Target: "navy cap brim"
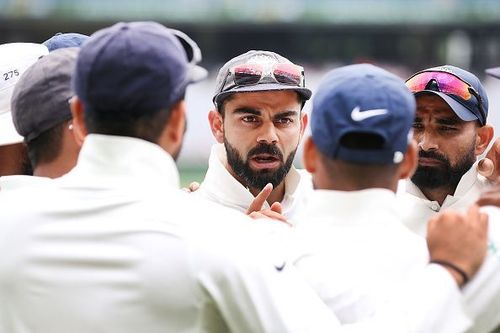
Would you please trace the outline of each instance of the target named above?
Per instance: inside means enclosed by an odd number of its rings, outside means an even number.
[[[235,93],[253,92],[272,91],[276,91],[291,90],[295,91],[305,100],[309,100],[312,94],[312,91],[306,88],[302,87],[292,86],[293,85],[287,86],[282,84],[274,83],[266,83],[264,84],[259,84],[253,85],[243,86],[232,88],[230,90],[222,92],[218,94],[214,97],[213,101],[217,104],[228,96]]]
[[[196,83],[201,81],[207,78],[208,74],[208,71],[204,68],[200,66],[196,65],[195,65],[191,67],[190,72],[190,83]]]
[[[423,94],[428,93],[434,94],[442,98],[455,113],[458,117],[464,121],[472,121],[479,120],[477,116],[472,112],[464,106],[451,97],[441,92],[437,92],[432,90],[423,90],[415,93],[415,97]]]
[[[500,67],[498,67],[494,68],[486,69],[485,73],[486,72],[489,75],[500,79]]]

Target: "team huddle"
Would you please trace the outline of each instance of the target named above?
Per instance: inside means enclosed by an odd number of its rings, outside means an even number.
[[[181,149],[187,121],[185,98],[188,87],[206,78],[208,72],[200,66],[201,51],[189,35],[153,22],[118,23],[88,36],[77,34],[58,34],[43,43],[12,43],[0,45],[0,256],[0,333],[119,332],[456,332],[490,333],[500,330],[500,171],[500,158],[496,158],[493,127],[488,124],[488,96],[477,76],[452,64],[420,70],[406,80],[372,64],[347,65],[327,72],[315,93],[306,87],[305,68],[272,51],[250,50],[226,62],[218,71],[208,123],[217,143],[213,146],[204,181],[181,190],[175,162]],[[302,141],[304,170],[294,168],[293,160]],[[304,113],[303,106],[312,99],[312,113]],[[306,126],[310,125],[312,135],[305,137]],[[500,78],[500,68],[489,73]]]

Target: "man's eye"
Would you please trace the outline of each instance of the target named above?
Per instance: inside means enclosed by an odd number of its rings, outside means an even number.
[[[242,117],[242,120],[245,122],[256,122],[258,120],[257,117],[253,116],[246,116]]]
[[[280,118],[276,120],[277,123],[282,124],[289,124],[293,123],[293,119],[291,118],[286,117],[284,118]]]
[[[449,132],[453,132],[458,130],[457,128],[448,126],[441,126],[438,128],[442,131]]]
[[[418,129],[416,130],[423,129],[423,125],[420,123],[418,123],[414,122],[412,126],[413,128],[414,129]]]

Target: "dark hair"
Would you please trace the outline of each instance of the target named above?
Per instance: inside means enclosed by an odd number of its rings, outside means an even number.
[[[49,163],[53,161],[58,157],[62,150],[62,141],[64,128],[71,120],[67,120],[43,132],[35,138],[25,144],[27,145],[28,155],[32,168],[35,169],[40,164]]]
[[[89,133],[123,136],[138,138],[154,143],[157,143],[160,136],[163,131],[171,113],[172,107],[157,110],[142,112],[137,110],[134,112],[106,111],[97,111],[90,109],[86,110],[84,116],[85,124]],[[185,98],[182,97],[172,105],[175,105]]]
[[[382,149],[384,144],[384,138],[379,135],[373,133],[355,132],[349,132],[342,136],[340,140],[340,145],[350,149],[369,150],[373,150]]]
[[[330,158],[321,153],[321,159],[323,164],[328,171],[331,181],[335,182],[336,178],[341,178],[349,182],[353,189],[359,190],[364,189],[378,187],[386,187],[390,182],[398,168],[398,164],[372,164],[349,162]],[[343,136],[340,141],[341,145],[351,149],[370,150],[377,150],[383,148],[384,140],[381,136],[372,133],[350,132]]]

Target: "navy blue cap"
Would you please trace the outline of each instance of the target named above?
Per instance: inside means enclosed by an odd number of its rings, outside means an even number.
[[[126,112],[137,115],[156,112],[162,109],[171,107],[174,103],[183,98],[187,85],[203,78],[195,72],[183,46],[176,35],[169,29],[158,23],[152,22],[132,22],[130,23],[118,23],[110,27],[97,31],[82,46],[78,58],[72,82],[73,89],[78,97],[82,100],[87,111],[91,111],[104,113],[109,112]]]
[[[89,36],[78,33],[58,33],[42,43],[48,48],[49,52],[62,48],[76,47],[80,47],[83,42],[87,40]]]
[[[431,89],[427,89],[414,93],[417,98],[420,94],[431,93],[439,96],[446,102],[459,118],[465,121],[474,121],[478,120],[482,125],[486,124],[488,113],[488,97],[486,91],[478,78],[474,74],[452,65],[443,65],[426,69],[417,73],[438,71],[450,73],[467,83],[474,89],[478,96],[474,96],[468,100],[465,100],[456,95],[446,93]]]
[[[313,100],[313,107],[311,125],[313,140],[319,150],[326,156],[333,159],[362,164],[392,164],[401,162],[412,136],[411,128],[414,120],[416,107],[415,98],[405,85],[404,81],[385,70],[369,64],[357,64],[334,69],[325,76]],[[343,138],[352,134],[367,134],[381,139],[381,145],[376,149],[362,149],[352,148],[344,144]]]

